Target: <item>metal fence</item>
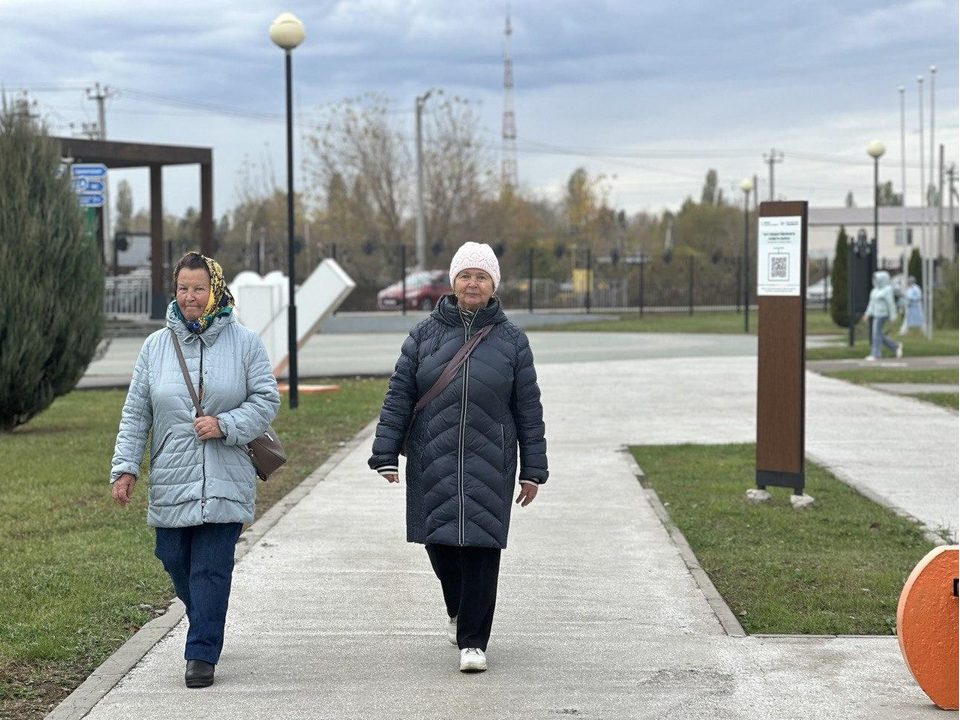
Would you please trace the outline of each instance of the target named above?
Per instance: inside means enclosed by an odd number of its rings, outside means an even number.
[[[501,281],[497,294],[507,309],[536,311],[609,312],[687,312],[742,309],[745,294],[743,257],[694,258],[690,257],[661,258],[637,254],[620,256],[618,252],[596,253],[589,250],[568,250],[561,254],[554,251],[533,249],[529,250],[509,250],[500,256]],[[411,278],[414,253],[410,247],[378,247],[354,248],[331,246],[324,249],[357,281],[357,286],[341,307],[340,311],[372,311],[377,309],[377,293],[405,276]],[[829,309],[829,279],[824,285],[822,278],[829,275],[829,263],[824,260],[811,260],[808,267],[809,284],[821,280],[821,293],[811,287],[806,299],[810,308]],[[751,259],[750,276],[750,303],[755,304],[755,274]],[[370,257],[378,258],[376,278],[371,280]],[[442,270],[442,258],[437,257],[437,268]]]
[[[148,269],[145,274],[141,271],[136,271],[128,275],[106,277],[103,301],[103,308],[105,316],[110,319],[128,318],[139,319],[149,317],[151,310],[151,279]]]

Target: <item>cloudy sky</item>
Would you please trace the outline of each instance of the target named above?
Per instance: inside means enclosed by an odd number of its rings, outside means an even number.
[[[851,0],[720,3],[665,0],[550,1],[514,0],[511,5],[520,181],[530,192],[556,198],[564,181],[578,164],[607,176],[612,203],[631,211],[674,208],[688,195],[698,196],[705,170],[716,167],[725,193],[734,193],[743,176],[759,174],[762,200],[769,191],[763,153],[775,148],[785,155],[776,168],[776,196],[836,207],[852,189],[858,204],[869,205],[872,168],[864,147],[876,137],[888,145],[880,176],[900,186],[900,123],[898,85],[906,86],[908,200],[920,197],[918,74],[924,75],[924,141],[929,155],[930,65],[936,65],[936,142],[945,144],[947,163],[958,160],[958,5],[956,0]],[[106,0],[93,3],[0,0],[0,80],[8,94],[26,88],[53,129],[66,136],[96,118],[96,107],[83,90],[97,81],[117,91],[107,104],[108,139],[207,146],[214,148],[216,215],[235,204],[237,172],[246,157],[255,162],[267,157],[282,178],[284,154],[282,53],[268,40],[267,27],[280,11],[295,12],[305,23],[308,37],[293,56],[299,139],[319,107],[370,91],[382,92],[413,135],[413,97],[431,87],[441,87],[475,102],[493,152],[500,146],[504,3],[479,0],[327,0],[281,3],[244,0],[168,0],[164,3]],[[182,168],[165,171],[165,205],[174,213],[198,202],[198,170]],[[112,185],[124,176],[132,182],[138,208],[147,202],[147,170],[112,172]]]

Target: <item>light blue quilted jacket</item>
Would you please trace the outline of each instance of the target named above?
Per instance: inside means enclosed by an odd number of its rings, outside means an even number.
[[[253,522],[257,476],[244,446],[265,431],[280,409],[280,397],[264,345],[256,333],[237,322],[233,314],[215,319],[200,336],[189,332],[170,305],[166,325],[177,333],[194,388],[198,390],[202,371],[204,392],[201,405],[206,415],[216,416],[225,438],[200,441],[192,425],[196,414],[177,359],[172,336],[167,328],[151,334],[142,346],[122,413],[111,469],[111,483],[124,473],[137,475],[151,428],[148,524],[155,527],[187,527],[206,523]]]

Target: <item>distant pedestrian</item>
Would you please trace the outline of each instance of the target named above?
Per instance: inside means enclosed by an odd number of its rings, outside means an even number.
[[[904,319],[899,332],[900,335],[906,335],[911,329],[924,327],[924,318],[921,288],[916,284],[916,280],[914,276],[910,276],[907,282],[907,286],[901,298],[901,306],[904,311]]]
[[[494,616],[501,550],[506,548],[513,493],[516,484],[518,443],[520,490],[515,502],[525,506],[532,502],[548,476],[542,405],[531,349],[526,335],[506,317],[494,292],[501,281],[498,260],[489,245],[469,242],[456,252],[449,271],[453,294],[442,297],[429,317],[416,325],[405,340],[383,404],[369,465],[392,482],[399,482],[398,459],[406,437],[407,541],[424,544],[441,586],[448,616],[444,623],[448,639],[460,648],[460,670],[467,673],[487,670],[486,651]],[[455,362],[473,343],[475,348],[458,369]]]
[[[185,652],[185,684],[191,688],[211,686],[222,648],[236,543],[244,523],[253,522],[257,475],[245,446],[264,432],[280,408],[279,393],[264,346],[258,335],[235,320],[233,301],[218,262],[192,251],[179,260],[174,275],[176,297],[167,310],[166,327],[151,334],[142,345],[122,413],[111,470],[112,496],[123,508],[129,501],[139,472],[147,439],[151,436],[147,521],[156,531],[156,556],[161,560],[185,606],[189,622]],[[197,417],[174,344],[178,343],[205,415]]]
[[[871,330],[871,354],[864,359],[874,361],[881,358],[883,345],[894,352],[897,358],[902,357],[903,346],[891,340],[882,334],[886,323],[897,319],[897,309],[889,273],[885,271],[878,271],[873,274],[872,282],[874,286],[869,297],[869,303],[863,318],[864,322],[870,324]]]

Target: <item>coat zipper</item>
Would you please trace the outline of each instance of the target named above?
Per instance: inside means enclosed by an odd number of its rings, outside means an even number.
[[[205,447],[206,443],[200,440],[201,444],[202,487],[201,496],[201,521],[206,522],[205,513],[206,489],[205,456]],[[202,340],[198,336],[197,341],[200,346],[199,387],[198,397],[200,401],[202,411],[203,395],[203,353],[204,345]]]
[[[458,491],[459,509],[458,536],[459,544],[463,546],[465,533],[464,482],[463,478],[464,468],[465,421],[466,417],[468,394],[469,366],[469,356],[464,365],[464,370],[461,403],[461,413],[458,448]],[[476,315],[471,318],[469,326],[461,313],[461,318],[465,328],[465,345],[469,340],[469,333]]]

